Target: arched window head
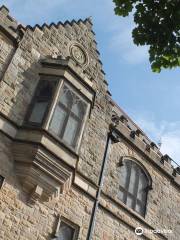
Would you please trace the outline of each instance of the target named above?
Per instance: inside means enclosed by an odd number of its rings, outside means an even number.
[[[149,190],[151,186],[151,182],[150,178],[145,170],[139,164],[134,161],[128,159],[124,159],[122,165],[119,170],[119,183],[120,183],[119,187],[118,198],[129,207],[138,213],[143,216],[145,216],[147,198],[148,190]]]

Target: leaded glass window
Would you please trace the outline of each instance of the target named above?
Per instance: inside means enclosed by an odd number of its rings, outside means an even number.
[[[75,90],[70,87],[66,84],[64,84],[60,92],[60,95],[54,111],[53,116],[51,120],[49,129],[61,139],[66,143],[74,148],[76,147],[77,140],[79,136],[81,128],[82,128],[83,121],[86,111],[87,105],[82,99],[76,92]]]
[[[137,212],[141,215],[144,216],[146,207],[147,195],[149,187],[149,180],[146,174],[139,164],[133,161],[125,159],[122,166],[120,167],[119,174],[120,183],[119,187],[118,198],[128,206]]]

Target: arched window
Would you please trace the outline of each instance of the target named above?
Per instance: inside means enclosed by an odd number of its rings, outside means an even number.
[[[123,202],[129,207],[140,214],[140,215],[145,216],[145,215],[147,196],[148,191],[151,185],[151,183],[150,179],[148,175],[145,171],[139,164],[134,161],[128,159],[124,159],[123,161],[123,165],[120,167],[119,172],[120,185],[119,187],[118,198]]]

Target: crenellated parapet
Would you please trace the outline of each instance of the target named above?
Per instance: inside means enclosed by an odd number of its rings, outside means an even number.
[[[116,129],[122,137],[126,139],[131,144],[148,159],[149,159],[151,163],[156,165],[156,167],[161,169],[171,180],[174,183],[178,185],[176,186],[180,186],[180,180],[179,167],[177,163],[170,158],[167,154],[163,155],[160,150],[158,146],[148,138],[146,134],[131,120],[129,116],[127,116],[125,112],[112,101],[113,109],[113,118],[117,118],[118,119],[118,123]]]
[[[18,36],[19,35],[17,29],[18,31],[18,26],[19,26],[18,22],[12,17],[9,14],[9,9],[7,9],[4,5],[0,7],[0,30],[6,34],[7,34],[7,36],[15,43],[13,44],[17,44]]]

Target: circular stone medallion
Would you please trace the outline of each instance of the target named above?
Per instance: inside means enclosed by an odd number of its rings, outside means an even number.
[[[82,47],[77,44],[73,44],[70,48],[70,53],[72,57],[78,64],[82,65],[86,65],[88,60],[87,58],[87,54],[86,53],[83,49]]]

